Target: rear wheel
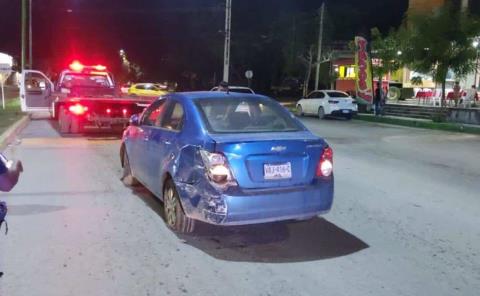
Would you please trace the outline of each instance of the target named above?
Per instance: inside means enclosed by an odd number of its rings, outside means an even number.
[[[298,117],[302,117],[304,115],[302,106],[300,105],[298,105],[296,109],[296,114]]]
[[[320,119],[324,119],[325,117],[325,112],[323,108],[324,107],[320,107],[318,110],[318,118]]]
[[[130,186],[135,186],[140,185],[138,181],[132,174],[128,156],[125,147],[123,150],[123,173],[122,180],[125,185]]]
[[[79,117],[78,116],[70,115],[71,119],[70,132],[74,134],[82,133],[83,131],[83,123]]]
[[[181,205],[180,199],[176,189],[174,183],[171,179],[168,179],[165,184],[163,192],[164,212],[166,222],[169,227],[173,230],[182,233],[190,233],[194,231],[195,225],[195,220],[191,219],[186,216],[184,211]]]

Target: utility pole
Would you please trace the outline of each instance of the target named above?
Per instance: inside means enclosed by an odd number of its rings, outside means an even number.
[[[29,63],[30,69],[33,69],[33,61],[32,44],[33,46],[32,39],[33,41],[32,34],[32,20],[33,22],[32,15],[32,0],[29,0],[29,19],[28,17],[29,25],[29,43],[28,41],[29,47]]]
[[[318,90],[320,73],[320,67],[322,50],[323,32],[324,18],[325,2],[323,2],[321,7],[320,10],[320,25],[319,32],[318,49],[316,67],[315,89],[316,90]]]
[[[224,68],[223,79],[225,82],[229,82],[229,77],[230,55],[230,51],[231,29],[231,16],[232,0],[226,0],[226,9],[225,30],[225,37],[224,58]]]
[[[27,28],[26,24],[27,12],[26,10],[27,0],[22,0],[21,5],[22,5],[21,10],[21,65],[22,73],[25,68],[26,58],[26,32]]]

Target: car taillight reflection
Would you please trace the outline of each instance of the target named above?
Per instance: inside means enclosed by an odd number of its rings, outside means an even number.
[[[319,177],[330,177],[333,171],[333,150],[329,147],[324,148],[324,149],[319,162],[317,165],[316,172],[316,176]]]

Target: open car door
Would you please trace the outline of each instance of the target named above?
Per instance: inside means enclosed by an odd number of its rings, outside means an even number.
[[[52,93],[54,89],[54,85],[47,76],[43,73],[39,71],[33,70],[24,70],[21,76],[20,95],[21,105],[22,111],[27,112],[40,112],[51,111],[52,105]]]

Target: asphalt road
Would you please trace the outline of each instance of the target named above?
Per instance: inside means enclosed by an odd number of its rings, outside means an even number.
[[[480,287],[480,136],[376,125],[368,123],[308,118],[303,121],[316,133],[325,137],[335,150],[336,195],[332,211],[324,217],[305,222],[268,224],[244,227],[222,228],[202,224],[197,234],[189,236],[176,235],[166,227],[161,216],[162,204],[144,190],[126,188],[119,180],[121,170],[118,159],[119,139],[103,136],[61,138],[48,121],[32,121],[20,136],[21,144],[10,148],[6,154],[23,160],[26,171],[13,193],[0,195],[10,206],[8,237],[0,234],[0,270],[6,274],[0,279],[0,295],[10,296],[103,295],[407,295],[478,295]]]

